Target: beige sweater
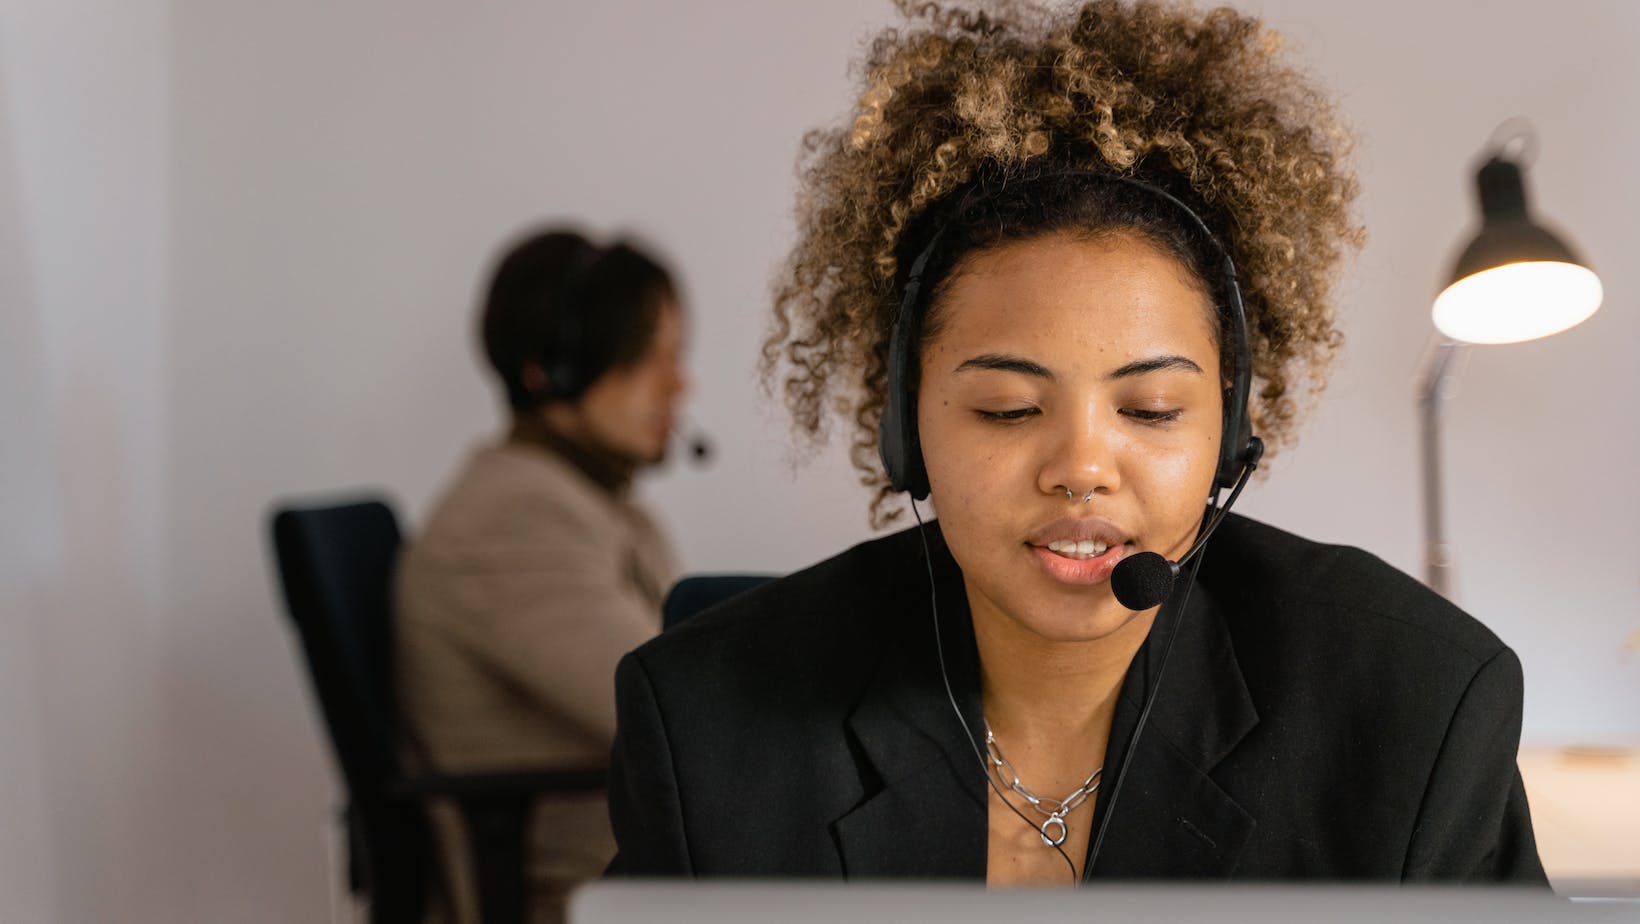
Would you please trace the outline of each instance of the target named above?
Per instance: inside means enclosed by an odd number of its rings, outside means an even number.
[[[541,447],[508,442],[476,451],[434,510],[419,538],[406,548],[397,577],[395,640],[400,701],[415,758],[435,772],[470,772],[606,765],[615,730],[613,671],[620,656],[657,634],[663,597],[677,576],[673,554],[653,521],[637,506],[604,490],[561,457]],[[533,921],[561,921],[563,896],[576,884],[599,874],[615,852],[604,799],[583,797],[545,799],[538,805],[532,831],[531,873]],[[446,809],[434,816],[445,854],[445,903],[435,917],[462,922],[476,919],[463,836],[456,814]]]

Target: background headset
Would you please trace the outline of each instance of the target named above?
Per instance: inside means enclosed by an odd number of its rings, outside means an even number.
[[[561,277],[554,283],[549,282],[544,288],[550,293],[547,303],[555,334],[540,359],[548,384],[547,394],[535,396],[539,399],[576,399],[590,384],[578,356],[582,343],[589,279],[607,251],[590,242],[577,249],[569,259]]]
[[[910,493],[914,500],[926,499],[930,490],[917,429],[915,391],[911,388],[913,352],[920,333],[923,275],[954,218],[941,224],[911,264],[892,328],[887,365],[887,399],[879,426],[878,452],[893,489]],[[1214,488],[1234,488],[1249,465],[1256,463],[1263,446],[1252,436],[1248,408],[1251,372],[1248,324],[1234,263],[1229,253],[1198,214],[1178,198],[1154,185],[1128,177],[1091,171],[1047,175],[1036,180],[1062,176],[1085,176],[1143,191],[1157,201],[1168,203],[1201,234],[1221,259],[1225,300],[1230,322],[1233,374],[1225,395],[1220,451]]]
[[[538,405],[551,400],[576,400],[584,393],[598,376],[589,375],[580,355],[592,291],[591,280],[611,250],[587,241],[570,257],[562,275],[556,282],[548,281],[541,286],[548,294],[547,306],[552,316],[550,325],[555,332],[539,359],[547,380],[546,388],[530,395]],[[714,452],[712,439],[685,415],[686,427],[684,438],[689,456],[696,465],[704,465],[710,462]]]

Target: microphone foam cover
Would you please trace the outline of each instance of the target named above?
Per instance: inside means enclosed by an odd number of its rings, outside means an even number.
[[[692,458],[699,464],[704,464],[710,461],[713,453],[712,443],[705,436],[696,435],[689,440],[689,448]]]
[[[1154,551],[1144,551],[1121,559],[1111,574],[1111,585],[1116,598],[1123,606],[1136,611],[1147,610],[1165,601],[1170,594],[1178,573],[1178,566]]]

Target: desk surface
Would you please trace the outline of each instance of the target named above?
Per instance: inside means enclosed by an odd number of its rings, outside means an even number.
[[[1520,749],[1519,766],[1525,783],[1541,860],[1558,892],[1577,893],[1579,883],[1628,883],[1630,894],[1640,894],[1640,748],[1583,748],[1534,746]]]

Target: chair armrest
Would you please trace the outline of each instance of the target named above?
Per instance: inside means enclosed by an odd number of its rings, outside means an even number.
[[[561,769],[468,774],[415,776],[395,782],[389,789],[391,798],[421,800],[444,797],[457,803],[466,822],[482,920],[518,924],[526,919],[526,831],[531,803],[543,796],[605,792],[609,775],[606,768],[571,768]]]

